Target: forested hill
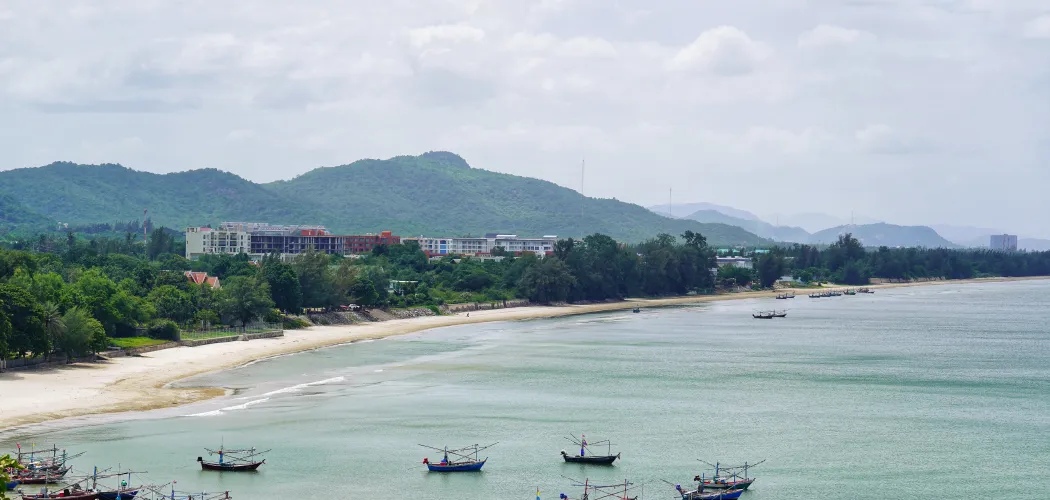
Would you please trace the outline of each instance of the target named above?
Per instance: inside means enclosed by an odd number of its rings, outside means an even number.
[[[226,220],[249,220],[283,224],[322,224],[334,231],[351,233],[374,232],[388,229],[402,235],[477,235],[492,232],[569,237],[601,232],[625,242],[638,242],[663,232],[678,236],[687,230],[701,232],[714,245],[762,245],[770,242],[737,227],[666,218],[639,206],[614,200],[587,198],[574,191],[546,181],[471,168],[463,159],[452,153],[434,152],[416,156],[404,156],[383,160],[361,160],[348,165],[317,169],[290,180],[258,185],[230,173],[207,169],[160,175],[132,170],[116,164],[82,165],[62,162],[40,167],[0,172],[0,196],[5,195],[39,216],[71,224],[138,220],[146,207],[155,226],[181,227],[217,223]]]
[[[17,200],[9,196],[0,193],[0,234],[25,226],[45,226],[53,224],[48,218],[32,211]]]
[[[827,229],[813,234],[810,238],[810,243],[819,244],[828,244],[833,243],[843,234],[850,233],[866,247],[877,247],[881,246],[894,247],[956,248],[957,246],[939,235],[935,230],[926,226],[904,226],[882,223],[873,224],[842,226]]]

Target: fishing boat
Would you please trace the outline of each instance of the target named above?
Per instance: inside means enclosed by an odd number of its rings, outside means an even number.
[[[791,299],[795,298],[795,294],[794,293],[788,294],[784,293],[786,294],[778,294],[775,299],[782,300]]]
[[[753,318],[758,319],[772,319],[776,316],[774,316],[774,312],[770,311],[766,312],[763,312],[759,311],[761,312],[756,312],[752,314]]]
[[[147,497],[152,500],[225,500],[233,498],[228,491],[209,493],[197,491],[179,491],[175,490],[175,482],[158,486],[143,486],[139,498]],[[170,486],[170,490],[166,489]]]
[[[776,318],[783,318],[787,316],[787,312],[785,311],[773,311],[773,317]]]
[[[756,479],[748,477],[748,470],[764,462],[765,460],[752,464],[745,462],[744,465],[736,466],[723,466],[719,463],[712,464],[701,460],[704,463],[714,468],[714,475],[710,477],[699,475],[694,478],[704,489],[721,490],[747,490]]]
[[[484,459],[479,459],[479,453],[499,443],[494,443],[486,446],[473,445],[457,449],[439,448],[423,445],[419,445],[425,448],[443,452],[443,457],[439,463],[434,463],[425,457],[422,463],[427,466],[429,472],[475,472],[480,471],[487,461],[487,457]]]
[[[130,471],[118,472],[114,474],[105,474],[105,470],[100,472],[96,466],[91,477],[92,485],[89,491],[98,493],[98,500],[131,500],[135,499],[139,492],[140,488],[129,486],[132,474],[143,474],[146,472],[134,472]],[[120,478],[119,484],[114,488],[103,487],[98,484],[98,479],[115,478]]]
[[[222,448],[215,450],[206,449],[210,455],[217,455],[219,460],[216,462],[203,461],[203,457],[197,456],[197,462],[201,463],[202,470],[240,472],[255,471],[262,465],[265,464],[265,459],[257,459],[262,455],[272,450],[258,451],[254,448],[239,450],[229,450]]]
[[[681,496],[682,500],[738,500],[744,491],[744,489],[710,491],[704,491],[704,487],[700,486],[695,490],[687,491],[682,489],[681,485],[675,485],[675,489]]]
[[[22,470],[17,473],[15,477],[21,484],[28,485],[53,484],[62,479],[70,471],[69,467],[58,470],[52,470],[48,469],[37,471]]]
[[[14,490],[17,486],[21,484],[19,480],[16,480],[8,482],[5,484],[6,490],[4,491],[10,491]]]
[[[52,449],[36,450],[25,452],[22,449],[20,444],[16,444],[17,450],[16,459],[26,470],[35,471],[51,470],[56,471],[65,468],[66,464],[73,459],[82,456],[84,452],[69,455],[65,449],[62,449],[60,455],[57,445],[53,445]],[[45,456],[50,453],[50,457]]]
[[[573,481],[573,487],[582,487],[584,490],[581,496],[576,500],[636,500],[640,497],[636,494],[632,494],[637,487],[632,483],[626,480],[622,483],[603,485],[592,484],[588,478],[581,482],[567,478]],[[559,495],[559,500],[571,500],[564,492]]]
[[[583,434],[578,440],[575,436],[565,437],[580,448],[580,455],[569,455],[564,449],[560,453],[564,461],[568,463],[575,463],[597,465],[612,465],[616,460],[620,458],[620,454],[613,455],[611,452],[611,440],[605,440],[589,443]],[[607,445],[607,455],[595,455],[591,454],[590,447],[592,445],[600,446],[602,443]]]
[[[843,293],[848,296],[853,296],[857,295],[857,291],[856,290],[848,289],[844,292]]]
[[[873,289],[867,288],[860,288],[857,293],[868,294],[873,294],[875,293]]]
[[[640,308],[634,308],[633,311],[633,313],[640,313]]]
[[[49,491],[45,488],[38,494],[28,494],[22,493],[22,500],[32,500],[55,499],[60,498],[66,500],[97,500],[99,497],[97,492],[92,492],[83,490],[76,486],[71,488],[69,487],[53,492]]]

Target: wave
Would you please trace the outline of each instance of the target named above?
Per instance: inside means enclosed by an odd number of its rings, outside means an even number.
[[[345,381],[344,375],[335,377],[318,381],[300,384],[271,391],[260,395],[262,397],[267,397],[277,395],[297,392],[309,387],[318,386]],[[248,399],[247,397],[239,399]]]

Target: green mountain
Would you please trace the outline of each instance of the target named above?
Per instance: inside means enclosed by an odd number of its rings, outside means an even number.
[[[789,242],[804,243],[809,240],[810,234],[803,229],[796,227],[776,226],[760,220],[752,220],[735,217],[713,209],[706,209],[695,212],[683,218],[705,223],[719,223],[739,227],[759,236],[781,242]]]
[[[54,222],[46,217],[34,212],[21,203],[16,199],[7,195],[0,193],[0,235],[7,233],[14,230],[26,227],[40,227],[42,228],[54,226]]]
[[[836,242],[840,234],[851,233],[864,245],[870,247],[884,246],[893,247],[956,248],[956,245],[940,236],[935,230],[926,226],[901,226],[883,223],[842,226],[827,229],[816,233],[810,237],[809,242],[815,244],[830,244]]]
[[[566,237],[602,232],[626,242],[637,242],[663,232],[678,235],[689,229],[703,233],[713,245],[764,245],[770,242],[736,227],[665,218],[639,206],[610,199],[587,198],[574,191],[546,181],[471,168],[463,159],[453,153],[434,152],[416,156],[403,156],[385,160],[361,160],[348,165],[317,169],[290,180],[258,185],[229,173],[208,169],[160,175],[132,170],[116,164],[82,165],[62,162],[40,167],[0,172],[0,192],[36,213],[63,223],[77,224],[138,220],[147,207],[154,224],[178,228],[229,221],[261,221],[279,224],[321,224],[338,233],[360,233],[392,230],[397,234],[447,236],[496,232],[536,236],[550,234]]]

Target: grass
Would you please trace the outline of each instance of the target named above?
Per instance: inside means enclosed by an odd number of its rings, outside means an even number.
[[[168,340],[154,339],[147,337],[129,337],[125,338],[110,338],[110,345],[126,349],[150,346],[163,344],[169,342]]]
[[[265,324],[261,325],[251,325],[247,327],[230,327],[216,328],[200,331],[182,331],[180,335],[182,340],[198,340],[225,337],[239,336],[243,334],[247,334],[269,332],[283,329],[283,325],[279,324]]]

